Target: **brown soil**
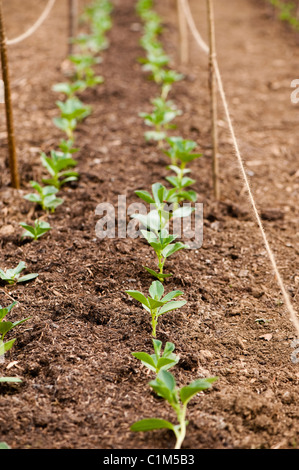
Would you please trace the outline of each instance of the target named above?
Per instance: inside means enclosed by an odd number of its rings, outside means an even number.
[[[15,330],[16,344],[0,366],[0,375],[18,375],[24,381],[19,385],[1,384],[0,439],[16,449],[173,449],[174,437],[167,430],[135,435],[128,429],[135,420],[152,416],[173,418],[171,410],[153,394],[147,384],[151,377],[132,355],[132,351],[152,351],[150,322],[146,312],[125,294],[126,289],[147,290],[152,280],[142,267],[145,259],[150,267],[155,265],[153,253],[142,240],[118,239],[100,241],[95,234],[97,204],[104,201],[117,205],[117,195],[126,195],[128,204],[138,202],[133,190],[148,189],[167,175],[167,157],[153,145],[147,145],[143,139],[144,125],[137,113],[151,108],[149,102],[157,93],[156,85],[148,81],[136,60],[144,53],[138,43],[141,33],[132,0],[117,0],[113,16],[114,25],[109,35],[111,43],[98,70],[105,78],[105,84],[82,95],[82,101],[93,105],[93,113],[77,130],[79,182],[63,187],[61,194],[65,201],[49,218],[53,231],[37,243],[21,242],[20,221],[32,221],[43,213],[23,199],[31,179],[39,180],[44,175],[38,153],[54,148],[62,135],[51,122],[56,113],[57,94],[51,91],[52,85],[65,79],[62,67],[66,52],[67,2],[58,2],[44,26],[30,39],[9,49],[15,121],[22,186],[20,193],[10,189],[3,108],[1,104],[0,165],[1,267],[14,267],[21,259],[27,262],[29,272],[39,272],[38,280],[9,288],[1,286],[0,303],[7,306],[15,298],[20,304],[14,311],[13,320],[31,316],[30,320]],[[181,360],[173,372],[180,386],[200,377],[216,375],[220,378],[210,391],[193,399],[188,412],[189,425],[183,448],[188,449],[212,449],[299,448],[298,365],[291,362],[292,342],[296,335],[285,308],[246,195],[221,107],[219,113],[222,199],[218,205],[213,201],[211,178],[207,60],[192,41],[192,58],[189,68],[179,66],[175,12],[166,1],[159,9],[166,26],[163,42],[175,69],[186,73],[186,79],[174,86],[170,96],[184,113],[176,121],[178,134],[196,140],[204,156],[192,164],[192,174],[197,181],[194,187],[204,205],[204,240],[202,248],[194,252],[181,251],[168,261],[167,269],[175,274],[166,284],[166,290],[181,288],[188,303],[179,312],[167,314],[159,323],[158,339],[174,342]],[[240,146],[250,177],[252,189],[281,272],[295,307],[298,302],[298,238],[298,171],[297,167],[299,108],[290,101],[290,82],[296,77],[299,54],[294,33],[270,17],[268,8],[255,1],[246,0],[216,1],[215,6],[219,62]],[[42,8],[42,2],[11,0],[4,8],[8,36],[13,37],[28,27]],[[206,37],[205,13],[195,0],[191,3],[202,35]]]

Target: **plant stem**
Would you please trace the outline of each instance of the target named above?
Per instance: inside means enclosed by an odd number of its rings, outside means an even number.
[[[186,415],[186,405],[182,405],[184,406],[177,411],[180,427],[180,431],[177,436],[177,440],[176,442],[175,449],[181,449],[181,446],[185,438],[186,434],[186,419],[185,421]]]

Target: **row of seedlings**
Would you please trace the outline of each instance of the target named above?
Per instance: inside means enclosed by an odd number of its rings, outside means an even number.
[[[159,418],[148,418],[138,421],[131,426],[131,430],[137,432],[143,432],[161,429],[168,429],[174,432],[176,440],[175,449],[180,449],[185,438],[187,424],[186,417],[188,402],[200,392],[211,388],[217,377],[202,378],[192,381],[189,385],[178,387],[174,376],[169,370],[179,362],[179,356],[174,353],[175,345],[167,341],[162,352],[163,343],[157,337],[157,329],[159,317],[164,314],[182,307],[186,304],[186,300],[175,300],[184,293],[178,289],[165,294],[164,280],[172,275],[164,272],[164,263],[169,256],[184,248],[188,249],[187,245],[176,240],[177,236],[169,233],[168,229],[170,220],[183,218],[190,215],[194,208],[180,205],[184,201],[195,202],[197,197],[195,192],[186,188],[196,182],[188,176],[190,169],[186,168],[188,163],[201,155],[193,152],[197,144],[190,140],[186,140],[181,137],[168,137],[168,130],[173,128],[172,121],[177,115],[181,114],[172,101],[168,101],[168,95],[174,82],[183,79],[182,75],[169,68],[169,58],[165,53],[159,39],[162,28],[160,16],[153,10],[153,0],[138,0],[136,10],[144,24],[144,34],[141,40],[141,44],[146,52],[146,58],[139,59],[144,69],[160,87],[160,94],[151,101],[153,108],[152,113],[141,113],[146,125],[155,127],[153,131],[145,133],[146,140],[154,140],[170,159],[168,169],[173,171],[175,175],[165,178],[172,187],[168,189],[160,182],[152,184],[152,194],[144,190],[135,192],[137,196],[150,205],[151,209],[147,215],[136,214],[132,215],[145,227],[141,232],[143,236],[154,250],[157,258],[158,271],[144,267],[157,280],[153,281],[149,289],[149,295],[145,295],[141,292],[134,290],[129,290],[125,292],[139,302],[150,315],[152,328],[152,338],[154,353],[138,352],[131,353],[148,369],[156,376],[150,381],[149,385],[159,397],[163,398],[172,408],[176,412],[177,423],[173,423],[167,420]],[[167,209],[170,203],[172,210]]]
[[[95,0],[92,4],[85,8],[82,19],[90,30],[90,34],[81,34],[71,40],[76,43],[81,52],[68,58],[74,69],[69,82],[54,85],[53,90],[66,96],[66,100],[56,102],[61,115],[53,120],[55,125],[66,134],[66,138],[61,140],[58,146],[59,150],[51,150],[49,157],[43,151],[40,158],[42,164],[49,174],[48,178],[43,178],[41,183],[31,180],[31,185],[36,192],[25,195],[25,199],[39,205],[45,213],[46,217],[50,213],[54,213],[57,207],[65,201],[57,195],[63,185],[79,178],[79,174],[72,169],[77,165],[77,161],[72,158],[73,153],[80,151],[74,147],[75,141],[75,130],[78,124],[91,113],[91,107],[85,105],[75,94],[104,82],[103,78],[95,74],[93,67],[101,62],[100,52],[107,48],[109,44],[106,34],[112,25],[111,15],[112,5],[109,0]],[[4,362],[4,354],[11,349],[16,340],[15,338],[8,341],[4,339],[7,333],[31,317],[15,322],[7,321],[6,317],[18,303],[14,301],[11,305],[4,307],[0,306],[0,361]],[[22,271],[26,268],[26,263],[22,260],[15,269],[0,269],[0,279],[8,285],[27,282],[36,278],[39,273],[33,273],[22,275]],[[50,224],[44,220],[44,216],[35,220],[33,225],[23,222],[19,224],[24,230],[22,238],[28,238],[35,241],[51,230]],[[18,377],[0,377],[0,383],[7,382],[22,382]]]

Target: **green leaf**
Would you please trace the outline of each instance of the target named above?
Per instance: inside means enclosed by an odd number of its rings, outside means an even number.
[[[18,283],[25,282],[26,282],[35,278],[40,274],[36,273],[30,273],[32,274],[28,274],[24,276],[23,276],[17,280]]]
[[[172,218],[179,218],[188,217],[190,216],[193,211],[194,213],[194,208],[193,208],[189,206],[183,206],[173,211],[172,216]]]
[[[8,382],[9,383],[20,383],[23,381],[17,377],[0,377],[0,383]],[[6,447],[1,447],[1,444],[5,444],[4,443],[0,443],[0,450],[2,448],[8,448]]]
[[[158,313],[157,316],[159,316],[173,310],[180,308],[186,304],[186,301],[182,300],[183,301],[175,301],[169,302],[160,308]]]
[[[151,370],[155,372],[156,370],[156,364],[152,357],[148,354],[144,352],[133,352],[132,355],[136,358],[140,360],[143,364]]]
[[[173,431],[174,431],[174,425],[170,422],[166,420],[157,418],[147,418],[149,419],[145,419],[138,421],[132,425],[130,429],[134,432],[143,432],[155,430],[160,429],[169,429]]]
[[[168,302],[173,299],[183,294],[183,292],[179,290],[174,291],[170,292],[164,296],[162,300],[164,301],[162,302]]]
[[[127,290],[126,293],[135,299],[140,302],[144,305],[148,307],[149,307],[149,303],[147,298],[140,292],[135,290]]]
[[[162,343],[161,341],[156,339],[152,339],[155,352],[156,356],[159,356],[160,355],[161,347],[162,347]]]
[[[161,282],[159,281],[154,281],[151,285],[149,289],[149,292],[152,298],[156,300],[160,300],[164,292],[164,288]]]
[[[161,357],[158,361],[156,367],[156,368],[158,371],[162,370],[166,370],[172,366],[178,363],[179,359],[174,359],[163,357]]]
[[[5,442],[0,442],[0,450],[3,449],[11,449],[11,447]],[[0,377],[0,382],[2,382],[2,381],[4,382],[8,380],[1,380],[2,378]]]
[[[15,341],[16,341],[16,337],[15,339],[13,339],[4,343],[0,339],[0,357],[6,353],[4,352],[6,352],[12,348]]]
[[[135,191],[135,194],[140,198],[146,202],[151,204],[154,203],[154,199],[152,197],[149,192],[145,191]]]
[[[167,258],[176,252],[182,249],[187,248],[187,246],[180,242],[176,242],[175,244],[171,244],[164,248],[162,252],[163,257],[166,258]]]
[[[157,272],[151,269],[144,266],[143,266],[147,271],[148,272],[153,276],[159,279],[160,280],[164,280],[164,279],[172,276],[172,274],[167,274],[163,273],[163,274]]]
[[[194,381],[187,386],[181,388],[179,392],[182,403],[185,404],[189,402],[191,398],[197,394],[198,393],[207,389],[211,388],[213,382],[214,382],[219,378],[217,377],[209,377],[211,378],[199,379]]]

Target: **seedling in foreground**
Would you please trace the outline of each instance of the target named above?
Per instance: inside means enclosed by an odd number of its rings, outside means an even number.
[[[46,233],[51,230],[51,228],[50,224],[44,221],[37,219],[34,222],[34,226],[29,225],[24,222],[20,223],[20,227],[21,225],[25,230],[25,231],[22,235],[22,239],[26,237],[32,238],[32,239],[36,241],[37,240]]]
[[[129,290],[125,292],[132,297],[137,300],[142,304],[143,308],[151,314],[152,336],[155,337],[156,335],[156,329],[158,322],[158,318],[162,315],[170,311],[180,308],[186,304],[186,300],[178,301],[172,300],[175,298],[183,294],[184,293],[178,290],[170,292],[163,297],[164,291],[163,284],[159,281],[154,281],[151,285],[149,289],[149,297],[144,296],[141,292],[134,290]]]
[[[71,158],[69,154],[60,152],[52,151],[51,152],[51,157],[49,157],[44,153],[41,154],[41,159],[43,166],[47,169],[51,176],[51,179],[42,179],[43,183],[54,186],[59,190],[63,184],[73,181],[77,180],[79,175],[78,172],[67,170],[66,169],[77,165],[77,161]]]
[[[187,405],[192,398],[200,392],[209,389],[218,378],[214,377],[196,380],[190,383],[190,384],[179,389],[176,386],[176,382],[173,376],[169,371],[161,370],[155,380],[151,381],[149,384],[157,394],[169,403],[174,410],[177,416],[178,424],[176,425],[167,420],[156,418],[149,418],[138,421],[131,426],[131,430],[135,432],[143,432],[161,429],[168,429],[174,432],[176,439],[175,449],[180,449],[186,435],[186,427],[188,423],[186,420]]]
[[[31,193],[23,197],[30,202],[35,202],[41,206],[43,210],[54,212],[56,208],[64,202],[63,199],[55,197],[58,190],[55,186],[47,186],[43,187],[38,183],[34,181],[29,182],[33,188],[38,192],[36,193]]]
[[[173,352],[175,348],[174,344],[170,342],[166,343],[162,356],[161,355],[161,350],[162,342],[156,339],[152,339],[153,343],[155,354],[150,355],[144,352],[133,352],[132,355],[141,361],[143,365],[149,369],[157,374],[162,370],[167,370],[176,365],[179,360],[179,356],[175,355]]]
[[[20,273],[26,268],[26,263],[22,261],[18,265],[15,269],[8,269],[4,271],[4,270],[0,269],[0,279],[4,281],[11,285],[12,285],[16,283],[26,282],[33,279],[37,277],[39,275],[36,273],[28,274],[24,276],[20,277]]]
[[[18,302],[13,302],[12,304],[5,308],[4,309],[1,305],[0,308],[0,358],[4,356],[5,352],[12,348],[13,345],[16,339],[11,340],[7,342],[4,342],[4,338],[6,334],[17,326],[23,323],[32,317],[29,317],[24,319],[16,322],[4,321],[4,319],[6,316],[12,309],[17,303]]]

